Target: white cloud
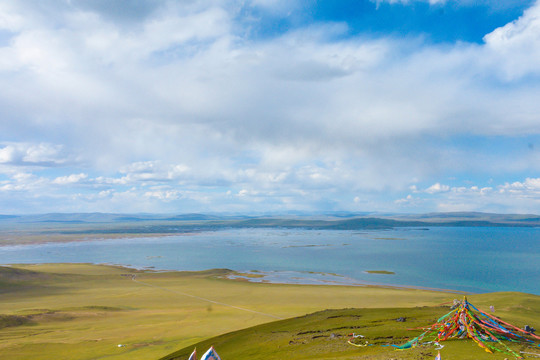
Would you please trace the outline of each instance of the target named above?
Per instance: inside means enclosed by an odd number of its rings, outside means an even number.
[[[187,13],[181,4],[167,6],[154,16],[146,21],[140,29],[125,29],[118,27],[91,13],[73,13],[71,20],[78,31],[71,34],[81,40],[85,53],[98,61],[104,61],[105,64],[116,65],[127,60],[128,64],[138,61],[146,61],[152,56],[167,52],[169,56],[177,56],[181,57],[192,54],[184,51],[191,46],[181,47],[187,43],[192,42],[194,46],[193,50],[197,50],[195,43],[214,40],[229,32],[230,23],[229,14],[216,6]]]
[[[522,182],[517,181],[512,183],[506,183],[500,186],[499,189],[501,193],[509,192],[510,193],[529,195],[540,195],[540,178],[527,178]]]
[[[318,24],[260,40],[244,36],[249,31],[237,20],[238,6],[226,1],[147,3],[134,14],[122,14],[96,4],[55,3],[54,8],[31,6],[23,1],[4,1],[0,7],[0,27],[10,30],[9,40],[0,46],[0,174],[10,175],[1,185],[10,189],[34,186],[46,193],[50,184],[85,184],[85,190],[96,192],[79,196],[87,202],[112,201],[103,209],[159,209],[159,202],[191,201],[190,206],[224,200],[216,194],[230,192],[231,207],[242,207],[250,196],[267,200],[270,207],[323,206],[324,201],[347,205],[355,196],[363,200],[373,194],[411,192],[418,196],[494,196],[489,188],[453,187],[437,183],[422,191],[410,182],[431,184],[444,175],[472,171],[500,174],[506,171],[523,172],[540,170],[539,153],[492,154],[491,147],[462,150],[451,141],[462,136],[534,136],[540,134],[539,83],[530,76],[538,73],[538,4],[529,9],[521,18],[487,35],[483,45],[461,44],[438,46],[415,39],[358,36],[350,37],[344,24]],[[299,4],[274,0],[256,0],[246,5],[285,14]],[[18,181],[10,176],[21,171],[34,171],[34,180]],[[522,191],[518,187],[491,187],[497,191]],[[138,195],[146,199],[139,208],[134,200]]]
[[[89,175],[82,173],[78,174],[73,174],[66,176],[58,177],[53,180],[53,183],[56,184],[61,185],[72,184],[80,182],[82,180],[86,179]]]
[[[434,194],[435,193],[446,192],[450,190],[450,186],[438,183],[436,183],[434,184],[425,190],[426,193]]]
[[[0,163],[8,163],[12,162],[16,160],[16,150],[14,146],[9,145],[2,148],[0,150]]]
[[[120,172],[125,173],[154,173],[159,166],[159,163],[156,161],[145,161],[143,162],[136,162],[120,168]]]
[[[251,195],[257,195],[256,193],[250,192],[252,191],[245,189],[243,189],[239,191],[237,195],[241,197],[243,197]]]
[[[409,194],[404,198],[402,198],[394,201],[395,204],[401,206],[406,205],[408,206],[415,205],[419,200],[413,197],[413,196]]]
[[[158,200],[168,201],[177,200],[181,198],[182,198],[182,193],[176,190],[155,190],[153,191],[149,191],[145,192],[144,196],[146,197],[160,199]]]
[[[67,158],[63,153],[63,147],[60,145],[56,145],[48,143],[40,143],[36,144],[28,143],[10,143],[0,148],[0,163],[17,165],[55,166],[64,163],[69,160]]]
[[[510,80],[523,77],[528,74],[540,75],[540,2],[536,2],[532,7],[526,10],[520,18],[499,28],[488,34],[484,38],[486,46],[487,54],[496,64],[495,66],[500,67],[505,78]]]
[[[14,10],[9,2],[2,2],[0,5],[0,30],[7,30],[13,32],[17,31],[21,29],[24,22],[24,18]]]
[[[528,178],[523,181],[517,181],[513,183],[506,183],[493,186],[479,186],[477,185],[448,187],[437,182],[434,187],[436,191],[430,191],[418,192],[416,198],[409,194],[405,198],[401,198],[394,201],[395,204],[407,210],[416,212],[420,209],[427,207],[431,208],[437,211],[447,212],[452,211],[480,211],[498,213],[537,213],[540,205],[540,179],[532,178]],[[446,189],[443,191],[438,191],[442,189]]]
[[[32,163],[47,163],[62,162],[63,160],[60,156],[61,151],[62,147],[61,146],[41,143],[41,144],[29,146],[26,150],[26,153],[23,158],[22,157],[23,162]]]
[[[49,182],[46,178],[40,177],[28,172],[13,172],[9,180],[2,181],[2,185],[0,189],[5,192],[27,192],[33,196],[36,191],[39,197],[39,191],[46,189]]]

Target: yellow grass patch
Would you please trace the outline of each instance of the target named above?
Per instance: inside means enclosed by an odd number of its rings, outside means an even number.
[[[17,265],[13,268],[30,270],[35,273],[35,282],[28,273],[16,286],[1,285],[0,315],[26,316],[32,323],[0,328],[0,354],[7,359],[59,360],[64,359],[157,359],[178,349],[217,335],[282,318],[288,318],[325,309],[356,308],[407,307],[441,304],[451,300],[457,295],[431,291],[369,287],[271,284],[234,281],[220,278],[228,272],[223,270],[202,272],[145,272],[113,266],[104,266],[85,264],[45,264],[41,265]]]

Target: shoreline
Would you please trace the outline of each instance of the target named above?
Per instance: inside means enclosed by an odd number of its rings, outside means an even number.
[[[480,293],[449,289],[408,285],[386,284],[371,282],[363,282],[352,278],[337,274],[306,272],[280,271],[257,271],[256,273],[261,275],[261,277],[253,277],[251,272],[238,272],[233,270],[236,274],[224,276],[229,280],[244,281],[252,283],[278,284],[287,285],[320,286],[342,286],[367,287],[410,290],[433,291],[439,292],[460,294],[465,295],[480,294]],[[309,280],[309,282],[278,281],[265,279],[264,275],[270,273],[312,273],[330,276],[350,280],[350,282],[343,282],[328,280],[321,280],[318,282]],[[300,278],[294,278],[294,280],[303,280]]]
[[[229,269],[219,269],[220,270],[228,270],[229,274],[220,275],[215,277],[223,280],[247,282],[255,284],[306,286],[357,287],[399,290],[414,290],[469,295],[482,294],[484,293],[469,292],[451,289],[406,285],[386,284],[371,282],[364,282],[337,274],[333,274],[316,272],[276,271],[263,271],[255,270],[256,274],[261,275],[261,277],[253,277],[254,271],[241,271]],[[204,274],[218,269],[184,270],[156,269],[152,267],[141,267],[112,263],[83,263],[20,263],[0,264],[0,267],[8,267],[15,268],[19,267],[46,266],[78,266],[83,265],[99,267],[109,267],[123,269],[127,271],[137,271],[153,273],[197,273]],[[268,273],[278,274],[290,273],[290,275],[307,274],[312,274],[325,275],[350,280],[350,282],[327,281],[314,282],[307,277],[301,278],[296,276],[289,281],[270,280],[265,278]],[[284,276],[279,279],[286,279]]]
[[[0,236],[0,250],[2,247],[15,246],[24,246],[66,243],[75,243],[114,240],[150,238],[155,238],[175,236],[196,236],[200,232],[187,232],[185,233],[135,233],[131,234],[127,233],[107,234],[90,234],[82,236],[75,234],[34,235],[27,234],[23,235],[5,236]]]

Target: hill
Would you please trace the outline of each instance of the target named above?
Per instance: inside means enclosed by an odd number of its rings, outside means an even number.
[[[200,214],[118,214],[96,213],[70,213],[27,215],[0,215],[0,244],[18,244],[48,241],[73,241],[81,238],[94,239],[117,237],[141,237],[181,234],[232,228],[274,228],[328,230],[346,230],[387,229],[409,227],[424,228],[441,226],[448,227],[540,227],[540,216],[528,214],[495,214],[470,212],[415,214],[361,214],[337,212],[333,214],[257,215],[222,215]]]
[[[195,346],[200,353],[213,345],[223,359],[248,359],[252,360],[305,359],[335,360],[342,359],[434,359],[437,353],[433,345],[414,348],[401,351],[384,345],[393,344],[403,344],[423,331],[416,329],[428,325],[449,311],[449,305],[443,306],[403,308],[326,310],[295,318],[273,322],[218,336],[189,346],[164,357],[159,360],[187,360]],[[494,293],[474,296],[480,303],[490,299],[497,308],[501,308],[499,316],[522,327],[525,320],[540,324],[540,316],[536,310],[540,307],[540,297],[530,295],[513,293]],[[503,359],[507,355],[486,353],[471,340],[456,340],[444,342],[441,352],[443,358],[464,360]],[[510,344],[514,351],[540,353],[537,347]],[[363,346],[353,346],[347,343],[353,333],[363,335],[353,341]]]

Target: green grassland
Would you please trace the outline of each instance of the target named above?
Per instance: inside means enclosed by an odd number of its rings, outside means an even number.
[[[78,359],[158,359],[182,349],[171,358],[185,359],[195,343],[202,352],[212,342],[224,359],[393,359],[414,359],[429,358],[433,353],[432,349],[417,349],[399,352],[381,346],[355,347],[347,344],[347,333],[361,333],[372,343],[398,343],[418,333],[405,328],[427,325],[449,309],[438,306],[461,296],[457,294],[422,290],[371,287],[290,285],[254,283],[224,279],[230,270],[211,270],[203,272],[150,272],[119,267],[84,264],[44,264],[0,267],[0,359]],[[484,309],[494,304],[498,315],[520,326],[540,324],[540,301],[538,296],[512,293],[498,293],[469,296],[471,301]],[[448,353],[462,354],[453,359],[483,359],[483,351],[470,342],[455,343],[443,348]],[[399,317],[407,317],[407,322],[401,323],[394,321]],[[470,350],[473,357],[462,357]],[[490,359],[505,358],[494,354]]]
[[[201,353],[213,345],[223,359],[266,359],[270,360],[287,359],[318,359],[322,360],[339,359],[392,359],[396,360],[415,359],[434,359],[438,352],[433,345],[420,346],[412,349],[398,350],[386,345],[393,344],[402,345],[422,331],[408,329],[425,326],[434,322],[443,314],[448,312],[448,307],[437,306],[431,307],[372,309],[354,309],[326,310],[295,318],[265,324],[223,335],[187,347],[163,358],[160,360],[187,360],[195,346]],[[440,350],[443,359],[465,360],[470,359],[503,359],[511,357],[502,353],[490,354],[485,352],[471,340],[455,340],[443,342],[444,347]],[[540,354],[538,347],[519,345],[510,345],[515,352],[524,351]],[[495,299],[503,298],[508,295],[519,298],[520,304],[529,303],[532,299],[522,295],[512,294],[494,294]],[[361,346],[351,346],[348,341],[353,333],[362,336],[350,341]],[[395,321],[407,315],[406,322]],[[535,306],[540,305],[540,300],[534,299]]]

